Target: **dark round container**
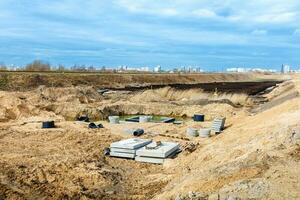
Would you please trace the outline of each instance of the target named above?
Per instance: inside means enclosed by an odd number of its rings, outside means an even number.
[[[93,123],[91,123],[87,126],[92,129],[100,128],[104,128],[105,127],[101,124],[96,125],[96,124],[92,122]]]
[[[205,115],[199,114],[195,114],[193,118],[195,120],[193,121],[198,121],[203,122],[204,120]]]
[[[99,127],[94,123],[90,123],[88,126],[88,127],[94,129]]]
[[[89,122],[89,117],[87,116],[81,116],[77,118],[77,121]]]
[[[135,136],[139,136],[143,134],[144,132],[144,130],[142,129],[137,129],[133,131],[133,135]]]
[[[106,156],[110,155],[110,148],[105,148],[103,154],[104,152],[105,157]]]
[[[54,121],[44,121],[46,122],[42,122],[42,128],[55,128],[55,126]]]

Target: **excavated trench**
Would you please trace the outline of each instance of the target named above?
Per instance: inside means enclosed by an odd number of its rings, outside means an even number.
[[[268,88],[276,85],[282,83],[282,81],[254,81],[250,82],[218,82],[208,83],[186,84],[168,84],[143,86],[134,86],[136,87],[130,86],[126,86],[123,88],[106,88],[111,90],[126,91],[136,91],[152,89],[158,89],[166,87],[171,87],[180,90],[194,89],[196,88],[201,89],[206,92],[213,92],[216,90],[223,93],[242,93],[250,95],[255,95],[263,91]]]
[[[193,115],[193,111],[189,111],[187,107],[194,107],[199,110],[202,108],[212,105],[223,107],[229,106],[235,108],[239,108],[246,107],[250,109],[268,101],[262,96],[270,92],[283,81],[265,81],[261,82],[220,82],[212,83],[190,84],[157,85],[142,87],[126,87],[122,89],[110,89],[108,95],[103,94],[104,97],[108,99],[117,99],[115,104],[103,106],[98,108],[99,114],[97,118],[106,120],[109,115],[118,115],[122,116],[131,115],[150,115],[165,116],[181,118],[192,117]],[[222,115],[222,109],[215,114],[212,110],[212,115]]]

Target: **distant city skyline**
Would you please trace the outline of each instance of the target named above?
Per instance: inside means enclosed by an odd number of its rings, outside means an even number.
[[[159,65],[164,69],[171,69],[177,66],[197,66],[207,71],[224,71],[228,68],[239,66],[250,68],[257,66],[280,71],[282,64],[288,64],[293,69],[300,69],[300,2],[296,0],[264,0],[242,1],[232,0],[224,1],[220,0],[202,1],[190,0],[162,1],[140,0],[116,0],[108,1],[88,0],[40,0],[24,1],[2,0],[0,4],[0,62],[9,65],[24,65],[38,59],[46,61],[54,65],[62,64],[67,66],[76,65],[112,66],[117,67],[122,65],[148,67],[153,68]]]

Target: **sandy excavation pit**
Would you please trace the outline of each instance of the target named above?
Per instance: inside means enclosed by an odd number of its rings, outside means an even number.
[[[300,128],[299,99],[297,95],[285,101],[277,101],[298,91],[300,84],[297,78],[291,77],[293,79],[279,84],[273,89],[261,94],[231,93],[208,91],[198,88],[179,89],[168,86],[163,88],[136,90],[127,92],[119,91],[102,95],[97,92],[98,87],[83,86],[55,87],[42,86],[22,92],[16,91],[0,91],[0,97],[0,131],[0,199],[173,199],[177,198],[186,199],[213,199],[227,199],[228,197],[246,199],[300,199],[299,152],[299,140],[292,135],[293,130]],[[130,159],[122,159],[105,156],[102,151],[113,142],[133,137],[124,133],[124,129],[141,128],[146,131],[141,138],[180,143],[182,151],[175,159],[169,159],[162,165],[140,163]],[[111,115],[152,115],[182,117],[189,119],[196,113],[205,114],[205,122],[196,122],[187,119],[181,125],[154,123],[132,123],[110,124],[106,119]],[[187,138],[186,129],[190,127],[198,129],[210,127],[213,119],[219,116],[226,117],[226,128],[221,134],[206,138]],[[88,129],[88,123],[76,122],[75,118],[86,113],[92,120],[103,124],[104,129]],[[53,129],[41,129],[41,121],[54,120],[57,127]],[[262,98],[267,102],[263,104],[256,99]]]

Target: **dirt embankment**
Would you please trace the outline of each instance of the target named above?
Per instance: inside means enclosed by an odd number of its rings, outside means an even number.
[[[26,91],[0,91],[0,199],[152,199],[217,199],[221,200],[236,199],[299,199],[300,195],[299,163],[300,137],[295,137],[293,131],[299,129],[300,109],[299,96],[286,100],[287,95],[300,91],[299,77],[278,85],[268,93],[260,94],[273,105],[261,104],[257,112],[253,114],[248,112],[248,107],[252,107],[252,98],[245,94],[225,93],[208,93],[200,89],[179,90],[169,87],[125,93],[121,90],[104,96],[98,93],[96,87],[88,86],[53,87],[41,86],[31,90],[25,87]],[[130,160],[107,157],[103,156],[103,151],[110,143],[130,136],[124,135],[123,130],[130,128],[143,128],[146,132],[142,137],[160,141],[176,141],[183,147],[183,151],[174,159],[169,159],[162,166],[140,163]],[[202,123],[186,120],[181,125],[153,123],[140,123],[110,124],[106,121],[100,121],[105,128],[97,130],[88,129],[87,123],[73,122],[76,116],[82,113],[105,119],[108,115],[121,114],[171,115],[191,117],[196,113],[204,113],[206,121]],[[186,136],[186,128],[208,128],[216,116],[226,116],[226,128],[220,135],[214,135],[210,138],[192,138],[188,141],[180,139]],[[41,129],[41,121],[54,120],[57,127],[51,130]],[[22,83],[20,75],[18,84]],[[66,81],[66,85],[73,83]]]
[[[16,72],[0,72],[0,90],[11,91],[25,91],[34,89],[41,85],[44,85],[48,87],[59,87],[82,86],[92,86],[100,88],[114,88],[137,87],[135,86],[144,87],[154,85],[190,84],[221,82],[240,82],[264,80],[273,80],[278,78],[274,75],[240,74],[112,74],[90,73],[50,73]]]

